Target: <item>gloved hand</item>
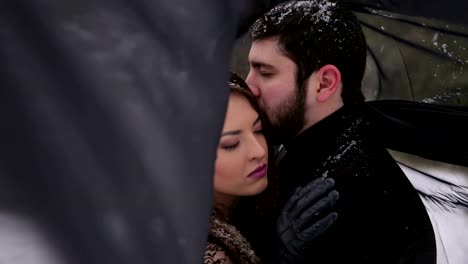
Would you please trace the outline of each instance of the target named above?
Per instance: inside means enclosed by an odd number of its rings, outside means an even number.
[[[295,264],[303,262],[304,251],[314,240],[331,227],[339,215],[335,212],[328,213],[335,204],[338,199],[339,195],[337,191],[333,190],[335,183],[333,179],[329,178],[328,179],[318,178],[305,186],[297,188],[296,190],[288,200],[281,212],[277,224],[277,233],[279,240],[279,251],[278,262],[281,264]]]

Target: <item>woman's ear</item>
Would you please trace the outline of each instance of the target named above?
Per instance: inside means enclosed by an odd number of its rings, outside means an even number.
[[[317,71],[317,77],[319,84],[319,88],[317,92],[317,97],[316,97],[318,101],[323,102],[327,101],[330,97],[332,95],[336,92],[340,90],[341,84],[341,76],[340,72],[336,66],[330,65],[326,65]]]

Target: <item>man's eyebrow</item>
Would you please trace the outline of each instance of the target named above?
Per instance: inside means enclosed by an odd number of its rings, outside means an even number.
[[[266,67],[267,68],[274,68],[274,66],[263,62],[253,60],[251,61],[250,62],[251,67],[256,68]]]
[[[239,135],[241,132],[241,130],[232,130],[234,131],[229,131],[223,132],[221,136],[234,135]]]

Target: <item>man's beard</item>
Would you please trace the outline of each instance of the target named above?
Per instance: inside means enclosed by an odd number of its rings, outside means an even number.
[[[304,84],[300,86],[296,87],[295,91],[279,105],[269,110],[270,114],[267,115],[271,126],[270,136],[273,144],[281,144],[286,143],[295,137],[302,129],[305,123],[306,99],[306,88]]]

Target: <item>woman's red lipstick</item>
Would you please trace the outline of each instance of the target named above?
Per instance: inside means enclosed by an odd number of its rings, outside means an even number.
[[[267,172],[267,166],[268,165],[264,164],[258,167],[249,174],[248,177],[251,178],[258,179],[263,177],[266,176]]]

